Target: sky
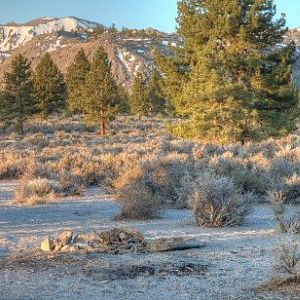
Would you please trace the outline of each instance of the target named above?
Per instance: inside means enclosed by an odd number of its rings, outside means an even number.
[[[176,25],[175,19],[177,14],[176,0],[0,0],[0,25],[12,21],[21,23],[44,16],[62,17],[65,16],[74,16],[101,23],[107,26],[114,23],[120,30],[123,26],[129,28],[143,28],[152,27],[167,32],[175,31]],[[295,27],[300,27],[300,0],[275,0],[279,14],[283,12],[287,14],[287,25],[292,28]]]

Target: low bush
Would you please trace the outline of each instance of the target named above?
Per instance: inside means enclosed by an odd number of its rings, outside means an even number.
[[[299,279],[300,277],[300,242],[299,237],[294,235],[295,236],[289,236],[285,238],[286,239],[282,241],[280,245],[280,266],[288,273],[295,278]]]
[[[249,209],[249,203],[253,195],[249,194],[241,194],[237,189],[232,179],[211,173],[205,173],[196,180],[193,186],[192,191],[189,196],[189,200],[194,213],[194,215],[196,222],[199,226],[218,227],[231,226],[240,224],[247,213]]]
[[[25,180],[24,178],[16,191],[14,200],[16,204],[33,205],[44,204],[48,202],[55,197],[55,195],[61,190],[60,186],[57,182],[44,178],[34,178],[36,179]]]
[[[282,191],[278,191],[274,190],[275,191],[269,191],[268,196],[272,206],[275,221],[277,222],[278,228],[281,232],[286,233],[300,233],[300,220],[299,215],[295,214],[295,212],[290,210],[285,209],[288,207],[285,205],[286,199],[286,197]]]
[[[16,179],[20,177],[24,172],[26,166],[24,161],[25,159],[22,155],[18,153],[14,153],[8,150],[4,150],[0,152],[0,180],[7,179]]]
[[[65,170],[63,170],[59,175],[59,185],[60,183],[62,193],[66,196],[71,196],[80,195],[85,186],[85,183],[83,178],[79,175],[75,175]]]
[[[158,182],[159,178],[154,177],[160,175],[154,172],[148,173],[144,172],[143,166],[137,166],[135,169],[129,170],[116,182],[116,186],[118,190],[118,198],[121,209],[121,211],[117,218],[124,219],[148,219],[153,218],[158,216],[160,209],[161,203],[160,192],[161,190]]]

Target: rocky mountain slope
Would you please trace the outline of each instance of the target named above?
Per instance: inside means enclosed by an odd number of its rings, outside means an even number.
[[[176,43],[176,37],[173,35],[164,34],[152,29],[144,30],[141,36],[138,31],[133,30],[124,34],[116,33],[112,33],[106,30],[101,34],[93,34],[94,29],[102,25],[73,17],[69,17],[58,19],[48,17],[39,19],[23,24],[11,24],[0,26],[0,83],[3,83],[4,74],[9,68],[12,56],[20,53],[26,56],[29,60],[34,68],[43,54],[49,52],[54,61],[64,74],[80,48],[84,49],[90,59],[98,46],[103,46],[107,53],[112,63],[112,69],[113,75],[119,84],[127,88],[132,85],[135,76],[139,71],[149,75],[153,67],[152,56],[152,48],[157,47],[164,51],[168,51],[168,45]]]
[[[23,45],[27,42],[31,40],[35,37],[40,35],[47,34],[59,31],[74,32],[84,32],[92,29],[98,26],[98,24],[73,17],[67,17],[59,19],[50,17],[45,17],[40,19],[34,20],[24,24],[8,24],[0,27],[0,51],[3,53],[9,54],[19,47]]]
[[[126,88],[130,88],[133,83],[135,75],[139,72],[149,75],[153,67],[152,49],[156,48],[167,54],[169,45],[173,46],[180,45],[180,39],[174,34],[166,34],[153,29],[137,30],[125,30],[120,33],[112,32],[104,29],[102,33],[94,34],[94,31],[98,28],[105,28],[100,24],[73,17],[57,18],[45,17],[23,24],[18,24],[12,23],[0,26],[0,84],[3,84],[4,73],[9,70],[12,56],[20,53],[26,56],[29,60],[34,68],[43,54],[49,52],[55,62],[64,74],[80,48],[84,49],[88,57],[91,58],[98,46],[103,46],[107,53],[112,63],[112,69],[113,75],[117,82]],[[288,40],[295,40],[299,49],[298,51],[300,56],[300,29],[295,29],[290,31],[286,38]],[[300,58],[295,63],[295,81],[300,87]]]

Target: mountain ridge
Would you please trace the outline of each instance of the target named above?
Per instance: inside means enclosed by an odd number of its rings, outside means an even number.
[[[43,54],[49,52],[55,62],[63,73],[66,73],[67,66],[72,63],[73,59],[81,47],[90,59],[98,46],[104,47],[112,63],[112,72],[114,77],[118,84],[123,86],[128,89],[132,86],[135,77],[138,72],[143,72],[147,77],[154,67],[152,51],[155,48],[165,54],[169,54],[169,45],[174,46],[179,46],[182,42],[179,36],[162,32],[156,29],[151,28],[147,28],[143,30],[133,29],[126,29],[120,32],[112,32],[99,23],[86,20],[72,16],[57,18],[48,16],[36,19],[20,24],[11,23],[7,25],[0,25],[0,84],[3,84],[4,73],[9,70],[12,56],[16,54],[21,54],[28,58],[34,68]],[[298,56],[300,57],[300,28],[290,29],[285,38],[285,43],[294,40],[298,48]],[[296,85],[300,87],[300,59],[299,57],[294,68],[294,74]],[[101,28],[101,33],[93,34],[97,27]]]

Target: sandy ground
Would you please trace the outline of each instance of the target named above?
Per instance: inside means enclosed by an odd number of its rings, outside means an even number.
[[[279,237],[274,229],[275,225],[270,208],[264,204],[255,207],[242,226],[223,229],[209,229],[195,226],[191,213],[187,210],[168,210],[163,212],[160,219],[148,221],[128,221],[116,222],[111,219],[118,211],[118,206],[110,197],[96,188],[87,189],[82,197],[57,201],[48,205],[33,207],[20,207],[12,205],[9,200],[17,182],[0,182],[0,299],[175,299],[300,299],[283,296],[277,293],[259,293],[254,288],[281,274],[276,267]],[[38,248],[40,242],[45,236],[57,234],[60,230],[71,229],[76,231],[99,230],[110,228],[114,226],[121,226],[138,229],[149,239],[177,236],[195,237],[208,243],[205,248],[155,254],[130,254],[114,256],[101,254],[46,256],[31,251]]]

